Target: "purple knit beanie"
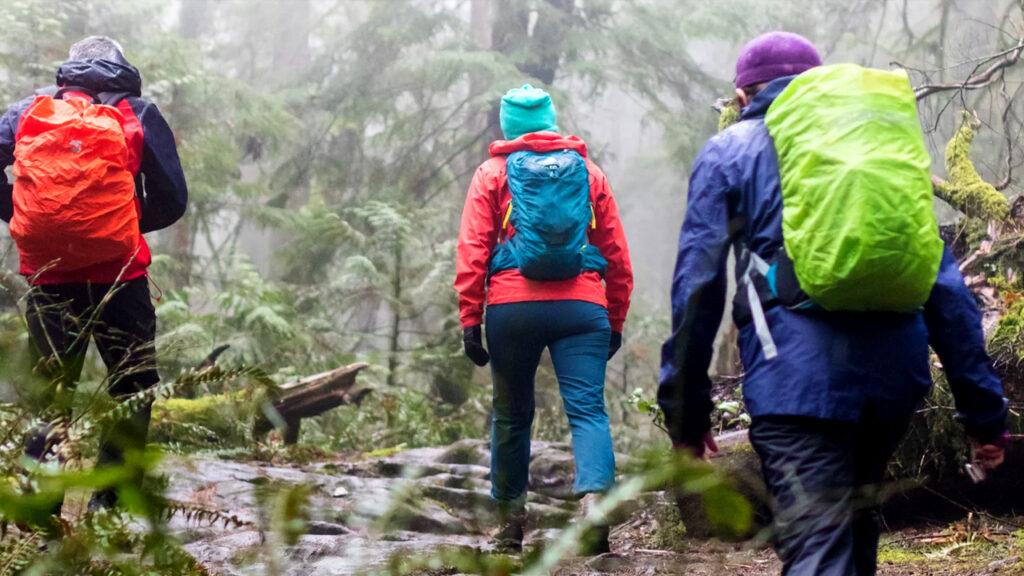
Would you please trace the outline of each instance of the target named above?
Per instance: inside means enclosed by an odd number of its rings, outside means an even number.
[[[797,34],[779,31],[773,31],[759,36],[749,42],[742,50],[737,62],[735,85],[740,88],[763,83],[785,76],[795,75],[822,64],[819,54],[809,40]]]

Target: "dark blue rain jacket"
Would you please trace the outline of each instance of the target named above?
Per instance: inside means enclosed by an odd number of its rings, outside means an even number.
[[[739,292],[734,302],[734,319],[739,327],[739,346],[745,373],[743,396],[751,416],[790,415],[854,422],[867,407],[878,417],[906,418],[927,394],[931,384],[929,344],[939,356],[955,397],[958,417],[972,437],[988,442],[1004,432],[1007,408],[998,377],[986,353],[979,310],[960,273],[953,255],[946,249],[934,290],[921,314],[794,312],[768,299],[764,304],[767,321],[779,355],[767,361],[750,318],[745,290]],[[664,345],[658,399],[675,440],[694,444],[710,428],[711,388],[708,371],[726,297],[726,264],[730,246],[745,246],[768,261],[783,245],[780,176],[775,148],[764,122],[764,113],[793,78],[788,76],[768,84],[743,111],[741,121],[710,139],[696,159],[690,178],[687,209],[679,240],[678,255],[672,286],[672,333]]]

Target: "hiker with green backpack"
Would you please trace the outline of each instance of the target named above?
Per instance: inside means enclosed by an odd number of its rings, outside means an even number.
[[[1007,402],[985,349],[980,313],[950,250],[942,246],[934,214],[928,157],[917,116],[915,97],[905,74],[844,65],[824,66],[811,42],[796,34],[773,32],[755,38],[742,51],[737,64],[736,91],[742,110],[740,121],[709,140],[693,164],[672,289],[672,334],[663,346],[659,399],[675,445],[700,457],[718,449],[711,433],[711,388],[708,370],[725,302],[729,248],[735,252],[737,288],[733,312],[745,374],[743,397],[752,419],[749,435],[773,500],[775,545],[786,575],[875,575],[880,527],[877,502],[870,489],[882,481],[888,461],[931,384],[929,345],[938,354],[956,401],[957,416],[971,440],[973,465],[991,469],[1001,464],[1006,443]]]

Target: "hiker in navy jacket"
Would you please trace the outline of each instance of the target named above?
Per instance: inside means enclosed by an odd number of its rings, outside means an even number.
[[[106,37],[89,37],[71,46],[69,60],[58,69],[55,86],[38,92],[55,97],[61,88],[70,97],[96,98],[115,106],[124,118],[122,125],[128,150],[128,166],[134,173],[139,234],[138,251],[127,257],[118,256],[78,268],[72,266],[33,268],[22,254],[21,271],[32,287],[27,298],[27,319],[31,351],[36,359],[37,373],[46,380],[23,392],[41,416],[53,424],[40,428],[27,447],[28,456],[39,459],[52,457],[59,448],[63,424],[70,412],[70,401],[56,392],[57,382],[70,391],[80,375],[91,334],[109,371],[109,392],[116,399],[153,386],[159,381],[154,354],[156,320],[148,286],[147,269],[151,260],[149,248],[140,234],[168,227],[184,215],[188,194],[172,131],[154,104],[142,99],[140,72],[127,62],[118,43]],[[127,420],[117,421],[101,432],[98,467],[121,464],[126,452],[144,450],[151,408],[147,402]],[[36,98],[32,96],[11,106],[0,120],[0,170],[14,163],[20,121]],[[0,181],[0,219],[10,222],[15,213],[12,184]],[[109,508],[115,503],[115,494],[107,489],[94,494],[88,508]],[[98,306],[108,294],[110,300]]]
[[[792,311],[780,305],[763,283],[755,280],[778,356],[767,360],[752,321],[745,289],[734,299],[734,319],[739,328],[739,345],[745,373],[743,397],[752,418],[750,439],[762,462],[763,473],[776,505],[776,544],[786,575],[874,575],[880,526],[877,507],[855,509],[851,503],[859,488],[881,482],[888,460],[905,431],[913,412],[930,389],[929,344],[939,356],[956,400],[957,417],[972,440],[975,460],[985,467],[997,467],[1004,455],[1007,407],[1000,382],[985,351],[980,314],[950,251],[946,249],[933,291],[921,314]],[[675,445],[690,449],[698,456],[717,449],[710,433],[712,404],[708,369],[725,302],[727,257],[730,246],[743,246],[767,260],[783,246],[780,176],[776,151],[763,119],[770,105],[796,75],[821,63],[817,52],[807,40],[791,33],[770,33],[755,39],[743,49],[737,65],[737,95],[743,107],[740,121],[709,140],[693,165],[672,288],[672,333],[663,346],[659,396]]]

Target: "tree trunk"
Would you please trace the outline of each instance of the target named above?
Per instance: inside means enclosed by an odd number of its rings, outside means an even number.
[[[396,373],[398,365],[398,358],[400,343],[400,334],[402,318],[402,305],[401,301],[403,294],[402,267],[403,261],[403,248],[400,242],[395,248],[394,263],[392,274],[392,301],[390,305],[392,312],[392,322],[389,343],[389,361],[388,365],[389,371],[387,381],[389,386],[394,386],[396,382]]]
[[[474,47],[480,50],[489,50],[491,46],[493,34],[491,12],[491,0],[471,0],[470,31],[471,37]]]

